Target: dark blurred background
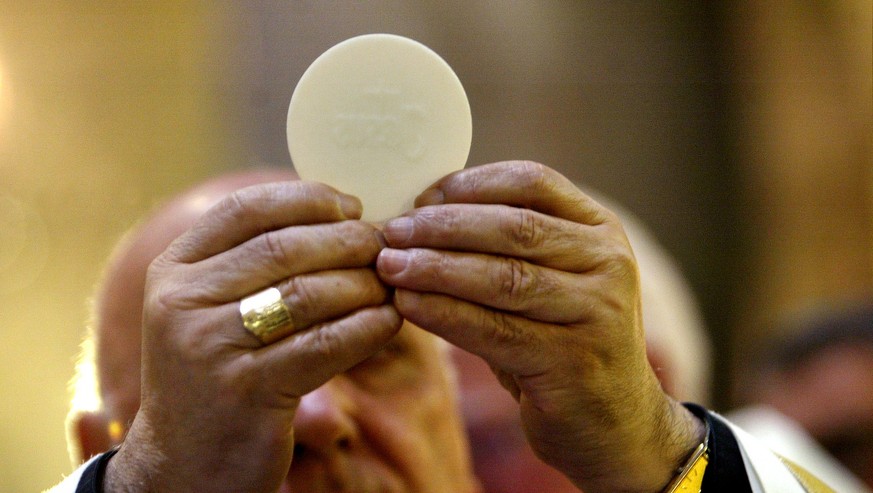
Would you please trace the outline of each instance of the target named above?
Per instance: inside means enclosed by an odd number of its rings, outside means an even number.
[[[88,317],[88,297],[112,245],[134,221],[161,200],[206,177],[229,169],[268,164],[290,166],[285,139],[285,113],[294,85],[309,63],[333,44],[360,33],[388,32],[409,36],[433,48],[454,68],[469,94],[475,129],[469,165],[516,158],[537,160],[554,167],[578,183],[608,195],[640,217],[679,262],[699,298],[716,351],[715,407],[725,410],[739,404],[749,350],[786,326],[780,321],[819,306],[830,306],[873,296],[873,74],[870,1],[706,2],[615,1],[565,2],[490,2],[449,0],[421,2],[61,2],[0,0],[0,346],[0,491],[32,491],[49,486],[70,470],[64,444],[63,420],[70,398],[66,388]]]

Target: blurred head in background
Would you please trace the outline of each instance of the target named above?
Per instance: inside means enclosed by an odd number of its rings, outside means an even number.
[[[846,307],[830,307],[822,311],[797,317],[781,332],[786,335],[775,340],[761,353],[754,381],[748,390],[750,401],[770,406],[799,424],[831,454],[868,485],[873,488],[873,300]]]

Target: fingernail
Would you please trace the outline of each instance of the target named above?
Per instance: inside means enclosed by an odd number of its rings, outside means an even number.
[[[377,265],[380,270],[389,275],[393,275],[402,272],[407,266],[409,257],[409,253],[404,250],[386,248],[381,251],[377,261]]]
[[[423,192],[415,199],[414,204],[417,207],[421,207],[431,205],[439,205],[444,203],[445,199],[443,191],[437,188],[431,188]]]
[[[385,238],[388,244],[402,246],[411,237],[413,229],[413,219],[405,216],[389,220],[384,226],[384,232]]]
[[[339,202],[341,210],[346,217],[350,219],[360,219],[362,212],[362,205],[359,199],[351,195],[343,194],[339,194]]]

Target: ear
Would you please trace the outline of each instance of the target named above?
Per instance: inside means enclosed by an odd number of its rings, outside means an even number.
[[[70,436],[74,459],[80,464],[93,456],[105,452],[115,445],[110,429],[111,421],[103,412],[83,411],[70,418]]]

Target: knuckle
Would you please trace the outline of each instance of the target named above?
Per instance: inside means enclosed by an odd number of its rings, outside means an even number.
[[[163,327],[168,326],[173,314],[175,310],[174,306],[177,302],[177,290],[173,289],[165,283],[159,283],[147,292],[144,307],[144,315],[150,323],[157,327]]]
[[[376,237],[376,228],[364,221],[344,221],[337,224],[336,244],[344,251],[354,259],[354,263],[361,264],[359,263],[369,264],[374,263],[381,247]]]
[[[610,227],[614,229],[618,229],[623,231],[621,224],[621,220],[618,215],[618,214],[611,210],[600,206],[597,212],[598,214],[598,224],[602,224]]]
[[[607,256],[607,263],[617,270],[630,273],[635,273],[637,268],[635,256],[629,246],[623,244],[610,250]]]
[[[217,210],[226,215],[236,218],[244,218],[248,217],[252,214],[253,210],[254,195],[255,191],[250,188],[244,188],[232,192],[228,195],[215,206]]]
[[[527,209],[513,209],[508,220],[508,235],[512,242],[519,245],[525,249],[533,249],[539,247],[543,244],[545,237],[542,226],[537,216],[531,211]]]
[[[230,224],[244,224],[254,222],[259,225],[263,220],[264,215],[273,209],[273,203],[276,199],[276,193],[274,189],[266,186],[252,186],[232,191],[216,204],[212,210],[216,215],[223,218]]]
[[[336,200],[336,194],[326,185],[318,182],[299,181],[295,182],[294,196],[301,204],[314,205],[323,202],[332,202]]]
[[[449,273],[455,271],[458,267],[456,260],[452,255],[441,255],[425,249],[417,249],[409,251],[411,257],[408,265],[418,273],[424,281],[434,286],[440,284],[444,278],[444,273]]]
[[[147,273],[143,307],[143,314],[158,327],[165,327],[169,325],[174,316],[179,310],[184,298],[188,293],[182,283],[174,282],[170,271],[165,271],[154,263],[148,269]]]
[[[412,216],[414,223],[413,231],[417,233],[422,232],[437,232],[450,233],[459,231],[461,229],[462,219],[461,215],[456,213],[455,209],[451,207],[430,207],[422,209]]]
[[[626,243],[609,249],[602,254],[602,270],[612,277],[624,282],[634,282],[639,278],[638,266],[634,255],[630,247]]]
[[[261,235],[262,251],[266,253],[267,257],[277,264],[284,264],[288,259],[288,252],[285,248],[285,245],[279,235],[272,231],[270,231]]]
[[[486,315],[488,318],[484,326],[492,328],[488,334],[490,341],[499,346],[510,346],[527,345],[530,338],[526,336],[527,332],[520,327],[516,321],[515,317],[505,312],[488,310]]]
[[[312,331],[312,337],[310,349],[317,361],[333,361],[342,350],[343,346],[343,340],[335,331],[329,330],[323,330],[319,329]]]
[[[545,165],[532,161],[522,161],[518,169],[522,183],[528,188],[534,191],[540,191],[546,188],[548,169]]]
[[[181,362],[196,364],[204,359],[208,353],[205,349],[212,334],[212,327],[206,323],[200,323],[193,307],[187,298],[187,291],[179,283],[163,282],[151,288],[145,298],[143,316],[143,332],[150,342],[149,346],[164,353],[170,352]],[[184,330],[170,330],[174,327],[184,327]]]
[[[314,182],[294,181],[296,182],[266,183],[242,188],[231,192],[214,206],[216,212],[229,218],[235,223],[262,221],[276,210],[277,205],[288,201],[292,197],[300,207],[317,207],[323,203],[330,203],[332,207],[336,201],[336,193],[326,185]]]
[[[318,305],[317,295],[303,277],[293,277],[287,280],[287,287],[288,293],[287,298],[289,302],[289,311],[293,316],[295,324],[306,325],[305,320],[308,319],[308,314],[312,312]],[[296,326],[295,329],[301,329],[301,326]]]
[[[320,182],[310,181],[296,181],[292,184],[297,187],[305,197],[315,200],[334,200],[336,196],[336,191],[326,184]]]
[[[505,294],[509,300],[515,300],[522,301],[526,299],[528,295],[536,289],[536,278],[528,266],[524,261],[513,258],[505,258],[502,263],[498,271],[497,285],[500,287],[501,292]]]
[[[539,197],[544,197],[554,195],[560,196],[560,183],[563,177],[552,169],[540,163],[529,161],[523,161],[516,171],[517,175],[516,179],[521,187],[528,191],[527,198],[528,203],[535,203]]]
[[[270,231],[262,234],[254,246],[257,251],[257,255],[267,259],[268,262],[278,271],[283,271],[282,266],[286,266],[290,264],[293,258],[292,254],[288,250],[279,233]]]

